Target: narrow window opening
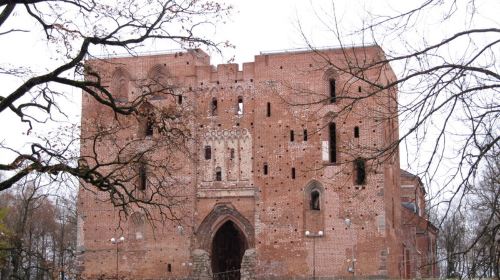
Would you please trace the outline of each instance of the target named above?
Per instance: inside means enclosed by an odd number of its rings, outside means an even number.
[[[307,129],[304,129],[303,132],[303,141],[308,141],[308,133]]]
[[[178,100],[177,100],[179,105],[181,105],[183,101],[183,96],[182,95],[178,95]]]
[[[222,172],[220,167],[217,167],[215,171],[215,180],[218,181],[222,181]]]
[[[146,123],[145,136],[152,136],[153,134],[154,128],[153,130],[154,119],[152,114],[150,113],[147,114]]]
[[[269,169],[268,171],[269,167],[268,169],[268,164],[266,163],[264,163],[263,168],[263,173],[264,175],[268,175]]]
[[[266,113],[267,117],[269,117],[271,116],[271,103],[269,102],[267,102],[267,115]]]
[[[329,154],[330,162],[332,163],[336,163],[337,161],[336,141],[336,124],[334,123],[330,123],[329,128]]]
[[[211,159],[211,146],[205,146],[205,159],[207,160]]]
[[[292,179],[295,179],[296,177],[296,172],[295,168],[292,168],[291,171],[291,175]]]
[[[211,114],[212,116],[216,116],[217,114],[217,99],[215,97],[212,99],[211,106]]]
[[[354,128],[354,136],[355,138],[359,138],[359,128],[360,127],[356,126]]]
[[[361,86],[358,86],[358,92],[361,93],[362,91],[362,90]]]
[[[147,174],[146,167],[145,163],[140,163],[139,168],[139,186],[138,186],[140,191],[144,191],[146,189],[147,179]]]
[[[320,195],[319,191],[315,190],[311,192],[310,197],[310,209],[313,210],[320,210]]]
[[[336,101],[336,83],[335,79],[330,79],[329,84],[329,91],[330,103],[335,103]]]
[[[290,130],[290,141],[293,142],[294,142],[294,131],[292,130]]]
[[[167,270],[168,272],[172,272],[172,267],[170,263],[168,263],[167,268]]]
[[[243,97],[239,96],[241,97],[238,97],[237,111],[237,115],[242,115],[243,113]]]
[[[231,149],[230,152],[230,159],[234,159],[235,157],[235,149]]]
[[[356,179],[356,184],[358,185],[362,185],[366,183],[366,164],[365,160],[361,158],[357,158],[354,163],[355,163]]]

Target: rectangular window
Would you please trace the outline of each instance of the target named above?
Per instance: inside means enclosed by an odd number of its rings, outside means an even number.
[[[206,161],[207,160],[211,159],[211,146],[205,146],[204,152],[205,156]]]
[[[147,180],[147,176],[146,167],[144,163],[140,163],[138,175],[139,175],[139,187],[138,185],[139,190],[144,191],[146,188]]]
[[[214,97],[211,102],[211,114],[212,116],[216,116],[217,114],[217,109],[218,105],[217,103],[217,99]]]
[[[335,79],[330,79],[329,84],[329,99],[330,103],[335,103],[336,101],[336,83]]]
[[[243,97],[239,96],[241,97],[238,97],[237,111],[237,115],[240,115],[240,117],[243,113]]]
[[[152,136],[154,131],[153,127],[154,121],[152,114],[148,114],[146,121],[145,136]]]
[[[183,101],[183,96],[182,95],[178,95],[178,104],[181,105]]]
[[[269,102],[267,102],[267,115],[266,113],[267,117],[269,117],[271,116],[271,103]]]
[[[292,168],[291,171],[291,175],[292,179],[295,179],[296,177],[296,172],[295,168]]]
[[[264,175],[268,175],[269,170],[268,169],[268,164],[266,163],[264,163],[263,168],[263,173]]]
[[[216,176],[215,180],[218,181],[222,181],[222,172],[220,167],[218,167],[216,168],[216,172],[215,176],[216,174],[215,178]]]
[[[329,158],[331,163],[335,163],[337,162],[337,158],[336,139],[336,124],[334,123],[330,123],[329,126]]]
[[[354,128],[354,136],[355,138],[359,138],[359,128],[360,127],[356,126]]]
[[[294,131],[292,130],[290,130],[290,141],[293,142],[294,142]]]
[[[307,129],[304,129],[303,132],[303,141],[308,141],[308,133]]]
[[[364,159],[359,158],[354,161],[355,169],[355,179],[357,185],[362,185],[366,183],[366,163]]]

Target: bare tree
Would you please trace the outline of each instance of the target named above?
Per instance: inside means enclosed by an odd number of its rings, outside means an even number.
[[[316,48],[304,30],[302,34],[309,47],[317,53],[324,66],[324,70],[337,77],[349,77],[343,82],[337,84],[336,109],[330,116],[338,121],[349,116],[355,107],[361,107],[366,99],[379,98],[380,108],[395,107],[366,114],[379,116],[379,121],[392,121],[399,125],[400,135],[387,146],[374,148],[362,147],[368,159],[378,162],[385,162],[397,153],[400,146],[406,147],[406,164],[417,174],[427,181],[428,192],[435,207],[440,205],[441,234],[459,239],[463,229],[470,228],[471,224],[463,224],[450,209],[461,209],[476,199],[484,204],[498,203],[498,197],[491,191],[485,196],[486,189],[476,183],[478,174],[487,166],[486,158],[500,158],[500,76],[499,70],[500,32],[497,20],[485,17],[484,12],[499,7],[497,2],[485,0],[423,0],[404,5],[402,9],[385,10],[381,15],[368,11],[360,26],[348,32],[341,25],[342,21],[333,2],[331,12],[318,11],[319,20],[330,33],[333,43],[340,46],[342,57],[328,57],[320,48]],[[474,248],[485,238],[490,241],[492,233],[497,234],[498,223],[493,219],[494,211],[477,211],[478,224],[470,229],[476,233],[460,247],[455,244],[458,240],[449,240],[454,245],[447,244],[445,249],[449,253],[447,276],[470,273],[470,267],[456,268],[458,253],[464,254]],[[374,57],[369,48],[352,47],[352,43],[361,46],[380,46],[385,52],[378,57]],[[327,103],[331,97],[324,93],[314,93],[316,104]],[[398,98],[381,99],[382,92],[398,92]],[[387,77],[387,67],[394,69],[396,77]],[[305,105],[296,103],[291,100],[291,104],[298,106]],[[482,208],[481,204],[476,204],[475,208]],[[299,88],[298,93],[304,94]]]
[[[42,135],[25,151],[0,141],[0,149],[15,154],[14,158],[1,158],[0,171],[5,171],[5,176],[0,179],[0,191],[7,190],[31,174],[46,174],[51,181],[67,180],[68,175],[86,182],[86,186],[92,186],[91,191],[105,192],[114,204],[125,209],[129,203],[163,204],[170,207],[174,202],[158,202],[154,195],[139,197],[127,184],[141,177],[140,172],[133,172],[152,149],[131,152],[139,142],[125,143],[114,141],[117,152],[113,157],[102,157],[98,154],[88,154],[80,158],[78,151],[80,142],[91,146],[103,139],[116,139],[118,132],[126,126],[118,121],[124,116],[150,119],[154,121],[154,129],[167,136],[160,142],[172,152],[183,149],[183,136],[189,136],[189,131],[184,129],[180,120],[180,112],[166,109],[158,110],[153,108],[145,114],[140,108],[152,96],[158,94],[176,96],[174,83],[151,79],[141,81],[139,93],[131,100],[120,100],[114,90],[103,82],[105,78],[89,63],[85,64],[86,59],[100,60],[93,55],[124,53],[136,56],[136,50],[152,41],[165,42],[183,48],[203,47],[217,51],[228,43],[217,43],[202,34],[203,27],[213,28],[231,10],[215,1],[199,0],[178,1],[174,0],[116,1],[105,3],[89,0],[43,1],[0,1],[0,36],[7,38],[12,35],[31,31],[34,40],[43,40],[55,57],[53,61],[54,66],[44,72],[16,65],[0,65],[0,77],[15,78],[18,83],[12,91],[0,90],[0,114],[14,113],[18,119],[27,125],[27,133],[45,128],[50,129],[48,123],[62,119],[71,122],[72,118],[66,118],[70,113],[65,108],[67,93],[73,89],[82,91],[84,98],[88,97],[97,103],[115,112],[115,124],[96,124],[95,130],[85,131],[82,140],[79,134],[79,126],[73,125]],[[169,162],[148,161],[149,168],[161,170],[156,173],[167,178],[171,173]],[[34,30],[26,30],[14,24],[15,15],[34,25]],[[170,194],[161,192],[162,197],[168,198]],[[44,34],[39,39],[36,34]]]

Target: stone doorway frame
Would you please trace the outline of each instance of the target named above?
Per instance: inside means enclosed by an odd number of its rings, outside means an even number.
[[[216,204],[213,209],[204,219],[198,227],[195,233],[196,244],[196,248],[204,250],[207,252],[211,252],[212,242],[215,235],[219,228],[227,221],[232,221],[245,238],[247,243],[248,249],[255,247],[255,233],[254,228],[248,219],[247,219],[233,207],[234,206],[228,203],[229,204]]]

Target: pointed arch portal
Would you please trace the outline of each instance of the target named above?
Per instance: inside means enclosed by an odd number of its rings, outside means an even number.
[[[196,237],[197,247],[209,253],[210,257],[209,265],[212,267],[213,279],[236,280],[240,280],[240,270],[243,257],[246,249],[254,248],[254,229],[251,223],[230,204],[217,204],[214,208],[204,219],[196,231]]]
[[[212,269],[214,275],[221,274],[224,278],[230,280],[235,279],[240,279],[240,271],[242,259],[245,251],[248,247],[247,241],[244,234],[241,231],[236,224],[229,220],[220,227],[213,238],[211,255]]]

